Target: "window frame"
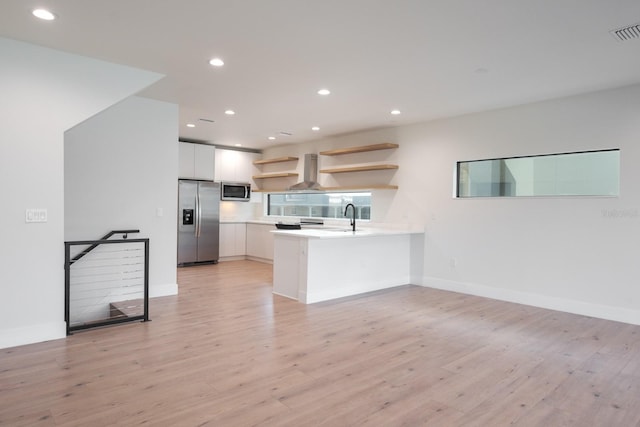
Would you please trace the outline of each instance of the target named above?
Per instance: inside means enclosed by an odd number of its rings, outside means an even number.
[[[264,211],[265,216],[275,218],[315,218],[325,220],[340,220],[345,219],[341,216],[337,217],[329,216],[297,215],[288,215],[271,213],[272,208],[271,203],[271,195],[292,195],[301,194],[324,195],[344,195],[348,194],[361,195],[368,195],[369,199],[369,204],[364,206],[358,206],[356,203],[356,211],[358,215],[357,219],[360,221],[371,221],[371,217],[373,209],[373,192],[369,190],[321,191],[323,190],[310,190],[306,191],[278,191],[268,192],[265,194]],[[361,218],[360,216],[367,207],[368,209],[368,218]],[[341,209],[345,208],[346,204],[341,204]]]
[[[460,191],[461,187],[460,182],[461,164],[465,164],[490,161],[503,161],[517,159],[547,157],[552,157],[576,154],[589,154],[607,152],[617,152],[621,154],[621,148],[609,148],[605,149],[589,150],[541,154],[491,158],[461,161],[457,161],[455,165],[454,178],[454,190],[453,194],[455,199],[479,199],[496,198],[500,199],[511,198],[542,198],[546,197],[550,198],[567,197],[619,197],[620,183],[620,167],[618,170],[618,194],[612,195],[564,195],[560,194],[556,195],[532,195],[520,196],[516,195],[510,196],[493,195],[483,196],[468,196],[460,195]]]

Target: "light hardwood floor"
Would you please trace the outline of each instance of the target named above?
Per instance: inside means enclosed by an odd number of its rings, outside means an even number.
[[[272,266],[247,260],[178,269],[180,296],[152,299],[150,323],[135,323],[78,333],[66,339],[0,350],[0,424],[11,426],[104,426],[108,425],[191,426],[362,426],[640,426],[640,327],[414,286],[406,286],[309,306],[271,295]]]

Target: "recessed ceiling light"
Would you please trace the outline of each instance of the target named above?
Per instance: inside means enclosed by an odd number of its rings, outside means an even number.
[[[186,126],[192,128],[196,127],[195,126],[195,124],[191,123],[187,123]]]
[[[40,8],[38,9],[34,9],[32,12],[33,15],[38,18],[44,20],[54,20],[56,17],[56,15],[49,11],[45,9]]]
[[[229,110],[231,109],[225,111],[226,116],[227,115],[235,115],[235,111],[233,110]]]
[[[268,139],[270,140],[274,140],[277,138],[273,136],[269,136]]]
[[[220,67],[224,65],[224,61],[222,59],[218,58],[214,58],[209,61],[209,64],[216,67]]]
[[[321,89],[316,92],[320,95],[329,95],[331,92],[327,89]]]
[[[402,111],[395,109],[391,111],[391,114],[394,115],[399,115],[402,113],[400,112]]]
[[[320,129],[319,127],[315,126],[310,129],[313,131],[319,131]]]

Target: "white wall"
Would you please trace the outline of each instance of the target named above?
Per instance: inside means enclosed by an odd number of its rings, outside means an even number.
[[[65,178],[65,241],[97,239],[114,229],[140,229],[141,233],[129,237],[150,238],[150,265],[149,280],[151,297],[177,294],[176,282],[178,142],[178,105],[137,97],[131,97],[109,108],[66,132],[65,137]]]
[[[0,184],[2,199],[0,216],[0,348],[63,337],[65,333],[64,315],[63,176],[63,132],[69,128],[159,79],[160,75],[65,53],[0,37],[0,114],[2,121],[0,128]],[[26,208],[47,208],[49,220],[45,223],[25,224],[25,212]]]
[[[425,226],[423,277],[419,284],[633,323],[640,324],[640,271],[637,266],[640,253],[640,169],[635,166],[640,163],[640,85],[426,123],[330,138],[299,146],[276,147],[265,151],[264,158],[318,151],[329,148],[394,141],[401,145],[394,157],[400,167],[393,179],[400,189],[374,199],[373,216],[377,222]],[[456,199],[452,197],[454,169],[456,161],[600,149],[621,148],[621,188],[619,197]]]

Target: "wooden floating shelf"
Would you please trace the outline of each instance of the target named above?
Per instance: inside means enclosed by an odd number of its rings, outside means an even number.
[[[322,187],[316,190],[309,190],[310,192],[317,191],[326,191],[330,192],[337,191],[369,190],[397,190],[399,186],[395,185],[386,185],[355,186],[326,187]],[[279,193],[288,192],[289,190],[285,188],[279,189],[258,189],[252,188],[252,192],[263,193]]]
[[[320,170],[320,173],[336,173],[357,172],[366,171],[387,170],[398,169],[398,165],[386,164],[379,164],[375,165],[371,165],[350,167],[337,168],[327,169]]]
[[[288,172],[284,172],[280,173],[275,173],[259,175],[255,175],[251,178],[256,179],[262,179],[277,178],[294,177],[298,176],[298,173]]]
[[[294,157],[286,156],[288,157],[283,157],[268,159],[257,160],[253,161],[254,166],[255,165],[259,165],[277,163],[286,162],[291,161],[298,160],[298,157]]]
[[[322,190],[327,191],[339,191],[362,190],[397,190],[399,186],[395,185],[371,185],[369,186],[353,186],[331,187],[323,187]]]
[[[337,149],[325,151],[321,151],[319,154],[328,156],[332,156],[348,154],[365,152],[398,148],[400,145],[393,143],[382,143],[370,145],[345,148]]]
[[[277,189],[256,189],[252,188],[252,192],[261,193],[283,193],[289,191],[285,188]]]

